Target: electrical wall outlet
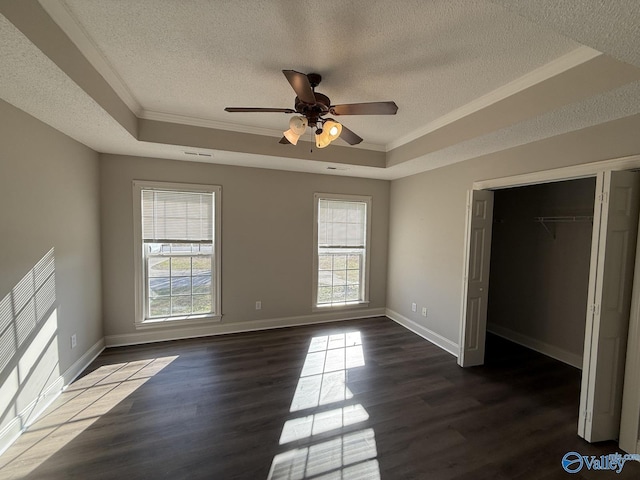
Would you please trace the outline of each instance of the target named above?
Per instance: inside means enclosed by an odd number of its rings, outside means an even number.
[[[261,310],[262,304],[261,306],[261,301],[256,301],[255,304],[255,309],[257,310]]]
[[[422,316],[427,317],[427,309],[426,307],[422,307]]]
[[[74,335],[71,335],[71,347],[72,349],[76,347],[77,343],[77,339],[76,334],[72,334]]]
[[[416,312],[417,310],[417,305],[415,302],[411,304],[411,308],[412,312]]]

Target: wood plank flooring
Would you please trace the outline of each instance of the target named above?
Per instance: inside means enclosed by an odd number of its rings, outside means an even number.
[[[384,317],[363,320],[110,349],[104,351],[88,369],[0,459],[0,478],[54,479],[368,479],[471,479],[640,478],[640,463],[628,461],[621,474],[586,470],[570,475],[561,468],[562,455],[570,451],[597,456],[619,451],[614,442],[591,445],[576,436],[580,371],[495,337],[488,337],[487,365],[465,370],[457,366],[454,357]]]

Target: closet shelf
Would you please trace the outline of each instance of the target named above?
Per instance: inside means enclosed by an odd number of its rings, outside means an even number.
[[[593,220],[593,216],[541,216],[539,217],[534,217],[534,221],[541,224],[546,231],[555,239],[556,237],[555,232],[546,224],[563,223],[592,222]]]

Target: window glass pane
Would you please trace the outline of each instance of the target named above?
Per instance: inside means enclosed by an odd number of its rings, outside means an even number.
[[[147,253],[160,253],[162,248],[162,244],[152,243],[146,243],[145,245]]]
[[[318,276],[318,282],[319,286],[331,286],[332,284],[332,272],[330,271],[319,271]]]
[[[346,262],[347,258],[346,255],[334,254],[333,257],[333,270],[342,270],[346,269]]]
[[[171,244],[171,252],[174,253],[179,253],[188,254],[192,253],[192,245],[190,244]]]
[[[350,269],[360,269],[361,259],[361,255],[349,255],[347,261],[347,268]]]
[[[359,284],[360,282],[360,271],[358,270],[348,270],[347,273],[347,284]]]
[[[335,286],[331,288],[333,288],[332,295],[332,301],[333,303],[344,302],[346,301],[346,287],[344,286]]]
[[[166,316],[171,314],[171,300],[168,296],[163,298],[150,298],[150,317]]]
[[[172,257],[171,262],[172,276],[191,276],[191,257],[185,256],[183,257]]]
[[[347,288],[347,301],[358,301],[360,298],[360,286],[358,285],[348,285]]]
[[[346,285],[346,271],[342,270],[343,271],[334,271],[333,274],[333,285],[336,286],[342,285]]]
[[[196,276],[192,277],[192,288],[193,286],[192,294],[205,294],[211,292],[211,275],[205,276]]]
[[[187,314],[191,314],[191,302],[192,296],[180,296],[176,297],[171,297],[171,315]]]
[[[318,303],[329,303],[331,302],[332,292],[332,287],[328,286],[321,286],[318,290]]]
[[[149,278],[149,297],[170,296],[170,278],[159,278]]]
[[[195,295],[191,298],[193,298],[193,313],[209,313],[212,309],[212,297],[209,293],[209,295]]]
[[[332,258],[330,254],[319,254],[318,262],[318,266],[319,270],[331,270],[332,266]]]
[[[172,277],[171,282],[171,292],[172,296],[179,295],[191,295],[191,277]]]
[[[149,259],[148,273],[150,277],[168,277],[170,274],[170,263],[169,258],[155,257]]]
[[[195,277],[195,275],[211,275],[211,257],[194,257],[192,261],[192,273]]]

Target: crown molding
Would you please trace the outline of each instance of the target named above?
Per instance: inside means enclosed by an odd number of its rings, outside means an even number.
[[[142,111],[142,107],[118,73],[71,11],[68,5],[62,0],[38,0],[41,6],[76,46],[93,67],[98,71],[121,99],[136,116],[139,116]]]
[[[582,46],[526,74],[521,77],[450,112],[398,139],[388,143],[385,148],[387,152],[408,143],[432,132],[511,96],[590,60],[603,54],[600,52],[586,46]]]

